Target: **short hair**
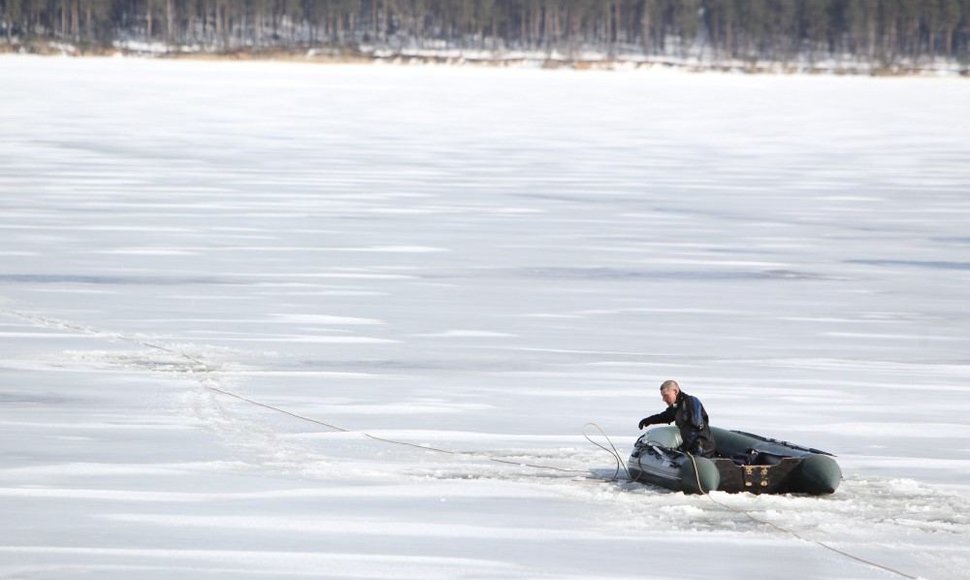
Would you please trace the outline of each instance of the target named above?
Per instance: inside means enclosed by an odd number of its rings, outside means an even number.
[[[660,389],[661,392],[666,391],[672,389],[680,390],[679,384],[674,380],[666,380],[661,384]]]

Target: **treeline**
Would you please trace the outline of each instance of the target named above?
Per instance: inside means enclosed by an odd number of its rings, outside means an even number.
[[[352,51],[367,47],[397,50],[412,48],[555,51],[572,56],[580,51],[725,59],[786,61],[798,58],[850,57],[869,62],[917,61],[941,57],[966,64],[970,50],[970,0],[0,0],[0,38],[13,45],[53,39],[85,46],[108,46],[117,41],[145,41],[212,51],[329,48]]]

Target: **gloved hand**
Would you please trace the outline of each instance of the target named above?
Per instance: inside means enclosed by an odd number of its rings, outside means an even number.
[[[648,422],[648,418],[645,418],[641,419],[638,425],[638,428],[642,430],[643,429],[648,425],[647,420]]]

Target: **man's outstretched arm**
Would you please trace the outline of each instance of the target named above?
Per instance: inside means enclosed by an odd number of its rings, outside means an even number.
[[[676,414],[676,407],[668,407],[665,411],[645,418],[641,419],[637,428],[642,429],[648,425],[659,424],[668,424],[674,421]]]

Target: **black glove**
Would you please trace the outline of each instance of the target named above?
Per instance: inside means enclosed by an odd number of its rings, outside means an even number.
[[[644,418],[642,419],[641,419],[638,425],[638,428],[642,430],[645,427],[649,425],[648,420],[648,418]]]

